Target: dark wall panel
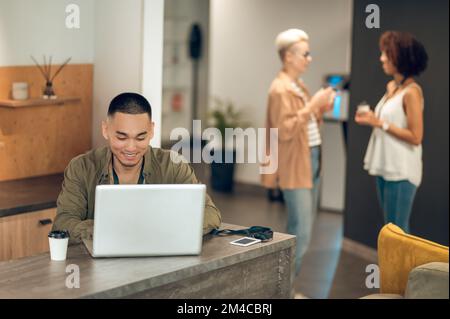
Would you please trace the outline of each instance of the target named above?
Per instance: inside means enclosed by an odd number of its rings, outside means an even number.
[[[429,67],[417,80],[423,86],[425,102],[424,121],[423,160],[424,166],[422,183],[417,193],[411,218],[411,233],[448,246],[449,238],[449,94],[449,41],[448,0],[394,0],[374,1],[354,0],[354,12],[352,50],[351,108],[349,114],[354,114],[356,105],[364,99],[374,107],[384,93],[389,78],[383,73],[379,59],[378,39],[385,30],[398,30],[412,32],[426,47],[429,57]],[[374,177],[370,176],[363,169],[363,159],[371,131],[370,128],[357,126],[351,119],[348,130],[346,200],[344,233],[346,237],[370,246],[375,247],[378,233],[383,224],[382,213],[377,200]],[[368,29],[365,25],[366,14],[365,9],[370,2],[379,5],[381,16],[380,29]]]

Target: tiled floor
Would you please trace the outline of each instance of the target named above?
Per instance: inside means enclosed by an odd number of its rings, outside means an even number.
[[[368,275],[365,271],[367,265],[373,263],[364,259],[344,251],[341,251],[339,262],[335,271],[334,279],[329,293],[328,298],[333,299],[352,298],[360,298],[372,294],[378,293],[378,289],[370,289],[365,286],[365,280]]]
[[[314,227],[313,237],[309,249],[305,255],[301,271],[294,283],[295,291],[311,298],[357,298],[376,292],[365,288],[365,279],[367,275],[364,270],[370,262],[348,253],[341,251],[343,223],[343,214],[321,211],[318,215]],[[209,193],[222,213],[223,221],[228,223],[249,226],[255,225],[268,226],[279,232],[285,232],[286,214],[284,205],[278,202],[268,202],[265,192],[260,192],[242,185],[238,185],[233,194],[226,194],[214,192],[208,187]],[[208,175],[207,168],[194,167],[198,176],[205,182]]]

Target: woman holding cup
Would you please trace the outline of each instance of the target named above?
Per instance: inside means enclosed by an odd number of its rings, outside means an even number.
[[[384,215],[385,223],[393,223],[402,228],[405,232],[409,232],[409,220],[416,191],[421,182],[422,174],[423,107],[425,106],[421,86],[413,79],[426,69],[428,57],[423,45],[410,33],[394,31],[388,31],[382,34],[379,44],[381,53],[380,59],[384,73],[394,78],[387,85],[386,93],[377,105],[374,112],[364,105],[358,107],[355,117],[356,124],[369,126],[373,129],[364,160],[364,168],[371,175],[376,177],[377,192]]]
[[[307,249],[311,237],[313,223],[317,208],[320,179],[321,138],[319,129],[323,113],[331,110],[335,94],[332,88],[319,89],[314,95],[310,95],[309,90],[300,78],[307,70],[312,60],[309,47],[309,36],[301,29],[288,29],[277,35],[275,43],[282,64],[282,68],[270,86],[268,100],[266,123],[266,135],[272,127],[278,129],[277,137],[278,149],[278,163],[276,173],[262,175],[262,183],[266,188],[275,189],[279,187],[282,191],[288,213],[287,232],[297,236],[295,264],[295,273],[299,273],[302,258]],[[266,145],[267,150],[271,149],[271,145]]]

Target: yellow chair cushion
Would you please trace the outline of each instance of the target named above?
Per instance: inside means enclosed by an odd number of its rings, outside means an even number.
[[[384,226],[379,234],[378,241],[378,263],[380,270],[380,293],[398,294],[404,295],[410,271],[417,266],[432,262],[449,262],[449,248],[445,246],[412,235],[406,234],[401,228],[391,223]]]

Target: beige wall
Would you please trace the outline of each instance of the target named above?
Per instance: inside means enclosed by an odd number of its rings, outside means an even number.
[[[107,109],[112,98],[118,94],[127,91],[139,92],[146,96],[152,105],[154,121],[156,122],[155,131],[155,136],[151,144],[155,146],[160,146],[161,89],[163,13],[163,0],[95,0],[95,31],[94,90],[93,139],[93,148],[104,144],[104,140],[101,134],[101,121],[106,118]]]
[[[76,1],[80,8],[80,29],[67,29],[65,23],[65,19],[67,15],[65,11],[67,5],[75,1],[65,0],[0,0],[0,66],[33,65],[30,55],[34,55],[42,64],[43,55],[52,55],[54,64],[62,63],[67,57],[72,57],[71,63],[92,63],[94,54],[94,37],[93,33],[94,15],[94,2],[89,0],[80,0]]]

